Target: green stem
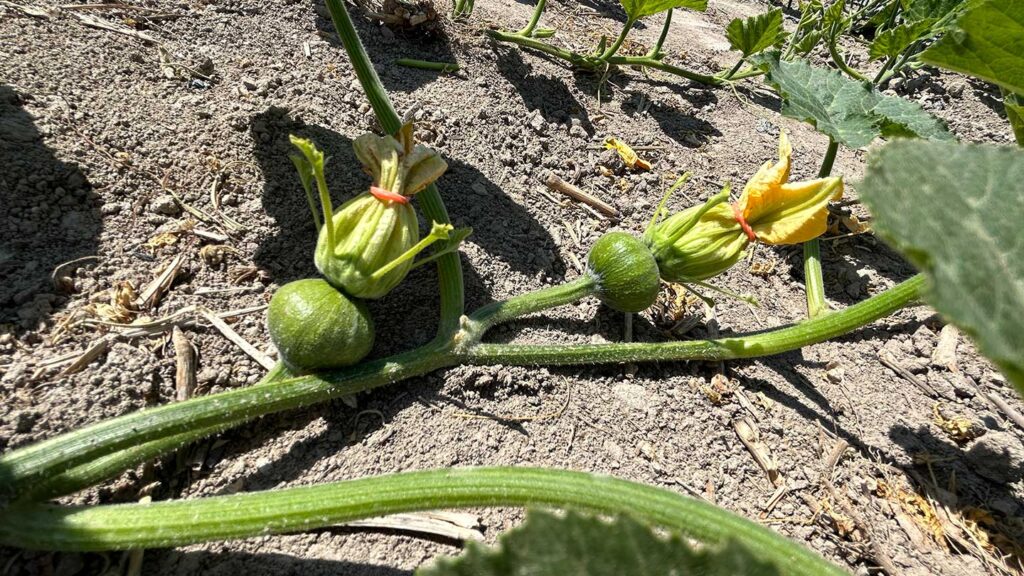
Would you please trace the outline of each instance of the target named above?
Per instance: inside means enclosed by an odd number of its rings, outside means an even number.
[[[741,57],[730,70],[727,71],[723,78],[725,80],[732,80],[734,75],[737,73],[745,61],[745,57]]]
[[[527,37],[531,37],[538,23],[541,16],[545,9],[546,4],[546,0],[538,0],[533,13],[530,22],[522,29],[515,33]]]
[[[663,57],[662,50],[663,44],[667,37],[671,23],[674,10],[670,8],[667,12],[660,35],[654,47],[648,52],[647,57],[657,60],[659,60]]]
[[[547,309],[571,303],[596,293],[598,289],[598,283],[592,275],[586,273],[575,280],[559,285],[549,287],[533,292],[490,304],[479,309],[472,314],[464,325],[465,335],[462,344],[475,344],[489,328],[519,317]]]
[[[1024,148],[1024,96],[1013,92],[1004,88],[999,88],[1004,101],[1004,109],[1018,145]]]
[[[414,258],[421,252],[437,241],[447,239],[452,228],[450,224],[441,225],[434,222],[431,232],[424,238],[394,259],[375,271],[371,276],[371,280],[378,281],[384,276],[399,266]]]
[[[710,86],[720,86],[725,83],[722,79],[712,76],[703,74],[646,57],[632,57],[614,56],[607,59],[608,64],[617,65],[644,66],[660,70],[703,84]]]
[[[761,334],[706,341],[558,346],[529,346],[474,343],[488,327],[505,320],[578,299],[593,289],[583,281],[570,282],[568,287],[552,287],[477,311],[462,334],[450,342],[436,341],[419,349],[329,374],[295,377],[135,412],[0,455],[0,496],[20,496],[35,493],[37,485],[44,485],[47,478],[69,473],[68,482],[61,485],[65,491],[78,478],[102,479],[98,472],[76,467],[108,455],[116,459],[102,463],[103,476],[114,474],[180,445],[272,413],[382,386],[463,361],[478,364],[587,364],[637,361],[716,360],[759,357],[792,350],[844,334],[913,302],[924,279],[918,276],[856,305],[830,315],[785,328]],[[461,353],[450,351],[462,340]]]
[[[415,350],[329,374],[300,376],[142,410],[104,421],[9,452],[0,457],[0,496],[20,497],[35,490],[36,485],[43,484],[52,476],[67,472],[83,464],[119,451],[175,436],[181,437],[192,430],[205,429],[205,435],[226,429],[268,414],[296,408],[382,386],[452,364],[457,360],[449,351],[451,344],[435,342]]]
[[[332,204],[323,169],[323,162],[317,162],[311,164],[312,171],[315,179],[324,216],[324,224],[326,227],[326,238],[328,246],[335,246],[335,226],[333,218],[333,211]]]
[[[90,506],[33,505],[10,510],[0,517],[0,544],[43,550],[94,551],[182,546],[201,542],[307,530],[383,515],[437,509],[542,505],[578,509],[614,516],[627,515],[714,546],[737,540],[758,558],[785,567],[788,575],[841,575],[846,573],[809,549],[751,521],[707,503],[658,488],[601,475],[552,469],[495,467],[431,470],[396,474],[280,490],[151,503]]]
[[[873,86],[879,86],[882,82],[882,81],[888,77],[886,74],[895,62],[897,57],[891,55],[886,61],[883,66],[878,72],[872,81]]]
[[[295,166],[300,178],[307,200],[310,209],[317,233],[319,233],[322,225],[319,212],[317,208],[316,201],[312,191],[312,169],[310,164],[304,157],[297,155],[290,155],[290,158]]]
[[[459,65],[454,63],[428,61],[405,58],[395,60],[396,65],[413,68],[444,72],[454,72],[460,69]]]
[[[326,4],[343,45],[349,56],[356,74],[383,129],[390,134],[396,134],[401,128],[401,120],[392,105],[369,59],[355,30],[349,15],[341,0],[326,0]],[[460,318],[464,311],[464,289],[460,258],[454,253],[448,253],[437,259],[441,301],[438,340],[447,340],[457,332]],[[450,220],[436,185],[432,183],[417,195],[420,208],[429,221],[448,224]]]
[[[803,243],[803,258],[805,278],[805,286],[808,317],[813,319],[830,312],[830,308],[825,297],[822,265],[821,267],[820,241],[816,238]]]
[[[843,56],[839,52],[835,43],[831,42],[826,42],[831,58],[840,69],[852,78],[865,82],[869,82],[870,80],[859,72],[848,65]]]
[[[616,53],[623,43],[630,30],[631,30],[636,21],[635,19],[627,18],[619,35],[613,44],[606,49],[598,58],[599,61],[606,62]]]
[[[924,281],[923,276],[918,275],[880,294],[840,311],[788,327],[759,334],[716,340],[702,340],[655,343],[623,343],[580,345],[542,345],[480,344],[472,348],[466,360],[474,364],[539,365],[564,365],[655,361],[679,361],[690,360],[717,361],[752,358],[783,353],[840,336],[885,316],[916,301]]]
[[[765,74],[765,71],[756,67],[751,67],[746,70],[733,74],[729,79],[730,82],[735,82],[747,78],[761,76]],[[723,78],[724,74],[720,73],[714,77],[719,79]]]
[[[501,41],[516,44],[524,47],[533,49],[558,58],[564,59],[574,65],[593,70],[596,66],[594,60],[574,52],[556,47],[536,39],[519,35],[520,34],[510,33],[494,30],[489,30],[486,32],[491,38]]]
[[[823,275],[820,252],[820,241],[816,238],[803,244],[803,254],[808,317],[814,318],[831,311],[825,297]],[[831,138],[818,175],[820,179],[831,175],[838,149],[838,143]]]
[[[711,86],[720,86],[725,83],[723,79],[713,76],[703,74],[676,66],[670,65],[648,56],[637,57],[633,56],[611,56],[605,61],[595,58],[588,57],[574,52],[559,48],[533,38],[524,37],[520,35],[491,30],[486,33],[494,39],[515,44],[540,51],[551,56],[563,59],[574,65],[590,70],[596,70],[605,64],[633,66],[643,66],[658,69],[700,83]],[[745,75],[739,75],[735,78],[762,75],[762,71],[758,70]]]

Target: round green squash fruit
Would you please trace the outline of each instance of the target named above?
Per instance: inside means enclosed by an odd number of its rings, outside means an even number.
[[[289,369],[301,372],[342,367],[357,363],[371,351],[374,340],[374,330],[371,316],[363,303],[348,297],[323,279],[303,279],[283,285],[273,296],[269,304],[267,323],[271,339],[279,351],[281,359]]]
[[[651,306],[656,301],[660,288],[660,280],[657,262],[650,250],[644,243],[632,235],[624,232],[609,232],[599,238],[590,251],[588,257],[588,273],[597,281],[599,298],[610,307],[619,311],[632,313],[639,312]]]

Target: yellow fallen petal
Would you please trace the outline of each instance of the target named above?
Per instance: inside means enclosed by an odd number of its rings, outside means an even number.
[[[758,197],[758,212],[753,214],[745,213],[745,217],[760,241],[769,244],[796,244],[816,238],[825,232],[827,225],[827,202],[841,199],[843,192],[843,183],[841,178],[831,177],[809,181],[784,184],[773,188]]]
[[[634,150],[630,146],[614,137],[606,138],[604,145],[606,149],[615,149],[620,157],[627,166],[632,169],[647,171],[651,169],[651,164],[638,156]]]

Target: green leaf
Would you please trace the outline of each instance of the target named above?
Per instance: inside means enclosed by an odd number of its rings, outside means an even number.
[[[1024,200],[1024,151],[1015,148],[923,142],[898,141],[869,156],[867,176],[857,189],[875,217],[874,229],[930,278],[924,294],[927,301],[975,340],[981,352],[993,361],[1024,395],[1024,235],[1020,234]]]
[[[707,0],[619,0],[629,19],[635,20],[669,10],[675,8],[687,8],[698,11],[705,11],[707,7]]]
[[[947,33],[937,42],[919,57],[925,62],[970,75],[995,83],[1014,92],[1024,94],[1024,3],[1020,0],[990,0],[972,4],[970,8],[961,15],[956,25],[958,29]]]
[[[914,22],[903,24],[894,28],[886,30],[878,34],[870,45],[869,54],[871,60],[895,57],[901,54],[914,43],[931,35],[933,26],[937,20],[931,19],[923,19]]]
[[[918,104],[896,97],[883,95],[867,84],[848,79],[837,71],[813,66],[800,58],[790,61],[780,60],[776,53],[751,57],[751,62],[766,70],[766,81],[773,86],[783,99],[782,115],[807,122],[818,130],[850,148],[859,148],[867,145],[878,136],[913,136],[937,140],[948,140],[953,138],[942,122],[921,108]]]
[[[1003,90],[1004,106],[1008,120],[1013,130],[1018,145],[1024,147],[1024,96]]]
[[[458,558],[439,558],[431,565],[417,570],[417,576],[621,576],[627,574],[677,576],[691,575],[712,576],[732,576],[737,575],[766,576],[784,574],[783,568],[756,559],[748,549],[734,542],[718,547],[708,546],[696,551],[674,534],[666,539],[656,534],[647,526],[623,515],[610,522],[570,511],[563,517],[547,512],[531,510],[521,526],[502,535],[496,548],[488,548],[476,542],[469,542],[464,553]]]
[[[850,18],[846,16],[844,12],[845,6],[845,0],[838,0],[823,10],[821,28],[825,37],[831,44],[835,44],[840,36],[850,28],[852,22]]]
[[[965,0],[902,0],[904,8],[904,19],[909,22],[914,22],[925,19],[939,19],[947,15],[951,12],[961,7],[966,3]]]
[[[806,55],[818,45],[822,37],[820,30],[811,30],[795,44],[794,49],[795,53],[802,55]]]
[[[731,21],[726,30],[726,34],[732,48],[741,52],[746,57],[763,51],[772,47],[780,47],[785,39],[785,32],[783,28],[783,17],[781,9],[775,9],[766,13],[744,19],[737,18]]]

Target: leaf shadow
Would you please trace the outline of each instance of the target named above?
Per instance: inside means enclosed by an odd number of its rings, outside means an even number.
[[[32,97],[0,83],[0,198],[4,219],[0,227],[0,322],[13,324],[16,330],[29,330],[50,319],[53,313],[67,302],[67,298],[59,293],[50,278],[56,266],[88,256],[98,256],[102,220],[99,210],[99,200],[82,166],[59,160],[56,152],[47,146],[32,114],[24,106]],[[72,278],[77,267],[94,265],[98,258],[92,261],[83,261],[63,271]]]

